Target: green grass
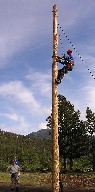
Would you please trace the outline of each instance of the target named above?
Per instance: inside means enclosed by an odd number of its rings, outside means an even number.
[[[51,174],[49,173],[45,174],[47,173],[40,173],[36,172],[38,173],[23,173],[25,174],[21,173],[20,179],[22,184],[30,185],[35,186],[47,186],[47,187],[51,186],[50,177],[51,179]]]
[[[8,173],[0,172],[0,183],[10,183],[10,174]]]
[[[34,173],[22,173],[22,171],[20,177],[20,181],[19,183],[23,185],[39,186],[42,186],[51,187],[51,173],[38,173],[40,172]],[[0,172],[0,183],[8,184],[12,183],[11,182],[10,174],[8,173],[6,173]]]
[[[18,182],[22,185],[27,185],[25,186],[29,185],[34,186],[40,187],[38,186],[45,187],[51,187],[51,181],[52,183],[51,179],[52,175],[51,173],[38,173],[40,172],[32,173],[23,173],[21,172],[20,178],[20,182]],[[10,174],[5,172],[6,173],[0,172],[0,183],[3,183],[5,185],[12,183],[11,182]],[[95,177],[95,173],[91,173],[87,172],[89,173],[79,173],[78,175],[89,178],[93,178]],[[64,176],[68,175],[66,176],[70,175],[74,175],[73,176],[77,174],[75,173],[68,173]]]

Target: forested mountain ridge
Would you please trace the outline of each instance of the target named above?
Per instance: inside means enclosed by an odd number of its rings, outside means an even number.
[[[31,138],[28,134],[27,136],[14,134],[14,133],[7,132],[0,130],[0,170],[6,170],[6,168],[9,164],[11,159],[16,155],[18,159],[23,170],[29,170],[44,169],[44,166],[48,168],[46,164],[46,162],[52,161],[51,160],[51,143],[50,139],[46,139],[41,137],[36,137],[38,136],[31,135]]]
[[[30,137],[35,137],[33,136],[38,137],[49,139],[50,137],[50,129],[42,129],[36,132],[33,132],[27,135]]]
[[[65,97],[61,95],[58,95],[58,138],[59,148],[60,164],[64,170],[68,169],[72,171],[72,169],[77,169],[77,168],[82,170],[87,169],[95,171],[95,113],[91,112],[93,111],[87,107],[86,114],[86,121],[80,120],[80,111],[75,111],[74,106],[69,102],[71,101],[67,101]],[[49,117],[48,116],[46,120],[47,122],[47,128],[49,129],[42,129],[35,133],[35,132],[29,134],[25,136],[23,135],[18,135],[13,133],[7,132],[0,130],[0,170],[6,170],[6,168],[9,164],[11,159],[16,155],[22,169],[22,170],[26,171],[39,170],[51,170],[52,166],[52,143],[51,138],[52,116],[52,112]]]

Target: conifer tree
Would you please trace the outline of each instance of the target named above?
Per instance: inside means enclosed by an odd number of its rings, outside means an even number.
[[[92,158],[93,170],[95,173],[95,113],[93,113],[91,109],[88,107],[87,106],[86,112],[86,116],[87,120],[86,121],[86,126],[87,130],[90,135],[90,139],[91,145],[90,151],[92,155]]]
[[[58,95],[58,122],[59,140],[59,148],[60,156],[63,157],[64,161],[64,169],[66,169],[66,159],[69,158],[70,162],[70,170],[72,170],[73,164],[73,159],[78,158],[81,156],[86,154],[87,152],[87,148],[88,138],[86,133],[85,125],[83,121],[80,121],[80,111],[75,111],[74,109],[74,105],[73,105],[68,101],[67,101],[65,97],[61,95]],[[51,127],[51,125],[52,113],[47,119],[48,123],[48,127],[52,128]]]

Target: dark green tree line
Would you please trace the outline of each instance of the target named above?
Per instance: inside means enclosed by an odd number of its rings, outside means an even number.
[[[50,139],[41,138],[35,137],[24,136],[6,132],[0,131],[0,170],[5,170],[5,172],[7,167],[10,163],[10,160],[14,158],[15,154],[16,155],[21,167],[23,171],[31,171],[40,170],[51,169],[51,143]]]
[[[90,148],[89,146],[89,152],[91,155],[92,162],[93,168],[94,173],[95,171],[95,113],[93,113],[91,109],[90,110],[88,106],[86,112],[86,117],[87,121],[86,119],[86,125],[87,131],[89,134],[90,135],[89,140],[90,143],[89,144]]]
[[[68,158],[70,161],[70,170],[72,170],[73,164],[73,159],[78,158],[83,155],[87,154],[87,148],[88,140],[87,131],[85,128],[85,123],[82,121],[80,121],[80,112],[74,110],[74,106],[71,103],[67,101],[65,97],[61,95],[58,95],[58,122],[59,140],[59,148],[60,156],[63,157],[64,161],[64,169],[66,169],[66,159]],[[47,122],[48,127],[50,127],[51,129],[52,115],[47,118],[48,124]]]

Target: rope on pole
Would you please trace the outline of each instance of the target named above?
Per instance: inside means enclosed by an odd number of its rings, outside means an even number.
[[[62,28],[59,24],[58,22],[58,25],[65,36],[75,51],[81,60],[85,65],[87,69],[93,78],[95,79],[94,75],[92,73],[89,68],[85,63],[83,59],[76,49],[75,47],[70,40]],[[59,36],[60,38],[60,35]],[[61,38],[60,39],[61,41]],[[62,43],[61,42],[61,44],[62,44]],[[62,48],[63,48],[63,47],[62,46]]]

